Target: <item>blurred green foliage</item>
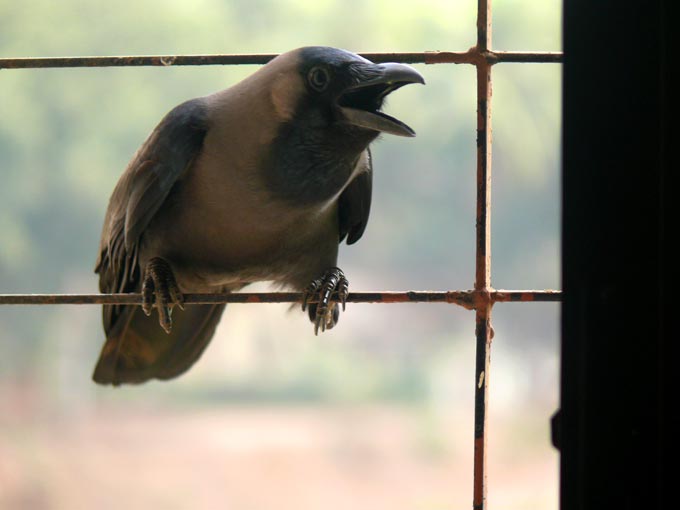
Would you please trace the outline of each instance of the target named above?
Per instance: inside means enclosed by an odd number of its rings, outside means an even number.
[[[218,67],[1,70],[0,84],[0,293],[95,292],[93,267],[103,215],[110,192],[130,156],[166,111],[181,101],[227,87],[255,70],[251,67]],[[355,51],[465,50],[475,42],[476,1],[427,0],[422,2],[305,0],[273,1],[170,0],[98,2],[79,0],[0,2],[0,57],[45,56],[278,52],[305,45],[332,45]],[[341,261],[355,289],[463,289],[472,287],[474,272],[475,183],[475,72],[470,66],[417,66],[429,82],[426,87],[409,87],[394,95],[387,109],[419,132],[415,141],[385,137],[374,146],[376,177],[372,217],[363,240],[355,247],[341,249]],[[201,394],[206,399],[418,399],[432,391],[432,368],[473,337],[473,316],[456,308],[420,307],[351,307],[332,336],[301,340],[297,330],[286,330],[292,318],[270,310],[249,318],[272,321],[271,334],[291,341],[278,345],[279,363],[247,362],[241,376],[215,369],[173,385],[174,396]],[[559,288],[559,65],[502,65],[494,67],[493,285],[499,288]],[[97,310],[62,307],[6,307],[0,310],[0,380],[23,380],[55,389],[86,385],[102,339]],[[560,50],[560,14],[558,1],[498,0],[494,3],[494,47],[505,50]],[[530,360],[537,362],[555,354],[557,309],[550,305],[529,306],[507,317],[506,341],[529,351]],[[231,306],[223,320],[232,322],[245,308]],[[244,334],[233,342],[254,343],[253,337]],[[496,324],[497,337],[504,337],[502,324]],[[311,337],[311,326],[299,329]]]

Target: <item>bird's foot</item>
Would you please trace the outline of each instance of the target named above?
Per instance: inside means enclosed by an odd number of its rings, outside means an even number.
[[[159,323],[166,333],[170,334],[172,327],[172,310],[175,305],[183,310],[183,296],[180,291],[171,268],[167,262],[161,258],[155,257],[150,260],[146,266],[142,288],[142,307],[145,314],[150,317],[154,305],[158,308],[159,318]]]
[[[320,328],[322,332],[335,326],[339,319],[339,303],[344,311],[349,291],[349,283],[342,270],[336,267],[329,269],[319,278],[311,282],[304,292],[303,296],[302,311],[308,310],[310,319],[314,325],[315,336]]]

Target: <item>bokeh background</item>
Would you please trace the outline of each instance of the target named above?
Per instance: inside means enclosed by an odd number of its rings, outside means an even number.
[[[364,509],[460,509],[472,506],[474,314],[452,305],[406,305],[349,305],[337,329],[316,338],[306,317],[284,305],[230,305],[207,353],[188,374],[175,381],[114,389],[97,387],[89,378],[103,340],[99,306],[0,307],[0,508],[5,509]],[[92,270],[107,199],[129,158],[162,116],[178,102],[224,88],[254,71],[256,67],[209,67],[18,70],[0,70],[0,293],[95,292],[98,284]],[[123,0],[108,2],[85,0],[0,0],[0,53],[1,57],[279,52],[305,45],[332,45],[355,51],[465,50],[475,43],[475,0],[374,1],[342,0]],[[387,136],[374,145],[375,191],[371,220],[360,244],[342,248],[340,261],[355,290],[470,289],[474,280],[476,73],[467,65],[417,66],[429,84],[404,88],[391,97],[387,110],[413,126],[419,137],[409,140]],[[497,289],[559,288],[559,175],[560,65],[551,64],[500,64],[494,68],[493,124],[492,283]],[[549,441],[549,419],[558,401],[558,308],[556,304],[497,304],[492,315],[495,332],[490,379],[488,500],[490,509],[557,508],[558,458]],[[501,50],[560,51],[561,2],[557,0],[495,0],[493,7],[494,48]]]

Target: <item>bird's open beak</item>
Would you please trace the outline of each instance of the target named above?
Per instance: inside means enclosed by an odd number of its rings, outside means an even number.
[[[366,77],[350,87],[338,98],[338,105],[345,121],[353,125],[367,129],[393,134],[399,136],[414,137],[415,133],[408,125],[380,111],[386,96],[405,85],[413,83],[425,83],[424,78],[414,69],[408,65],[393,63],[384,64],[370,64],[370,72],[366,73]]]

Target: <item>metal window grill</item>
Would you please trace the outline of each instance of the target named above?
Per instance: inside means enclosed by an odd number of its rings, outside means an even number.
[[[492,335],[491,316],[493,305],[499,302],[561,302],[561,290],[496,290],[491,286],[490,215],[492,145],[491,126],[492,66],[499,63],[562,63],[563,55],[558,52],[500,52],[491,50],[491,0],[478,0],[477,41],[475,46],[464,52],[430,51],[410,53],[361,53],[374,62],[397,62],[413,64],[468,64],[476,67],[477,85],[477,186],[476,219],[476,265],[474,289],[461,291],[350,292],[347,301],[353,303],[404,303],[408,302],[451,303],[476,312],[476,344],[473,491],[473,509],[480,510],[486,509],[486,446],[488,386]],[[215,55],[111,56],[99,57],[0,58],[0,69],[20,69],[96,67],[265,64],[277,54],[221,54]],[[0,294],[0,305],[99,304],[115,304],[140,305],[142,299],[140,294]],[[303,295],[292,292],[272,292],[264,293],[243,292],[223,294],[185,294],[185,304],[246,303],[300,303]]]

